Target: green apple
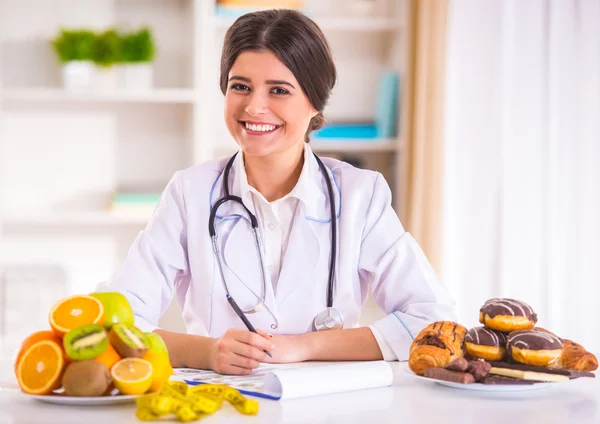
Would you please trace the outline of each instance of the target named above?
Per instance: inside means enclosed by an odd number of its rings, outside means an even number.
[[[149,352],[164,353],[168,354],[168,350],[162,338],[159,334],[152,332],[144,333],[146,337],[150,344]]]
[[[95,297],[101,301],[105,310],[104,325],[107,330],[111,329],[114,324],[121,323],[129,325],[134,325],[134,314],[131,306],[128,300],[123,294],[116,292],[97,292],[89,294],[94,297]]]

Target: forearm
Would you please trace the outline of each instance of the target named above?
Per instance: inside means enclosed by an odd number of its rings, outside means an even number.
[[[383,359],[379,346],[371,330],[367,327],[349,329],[328,331],[320,331],[308,333],[298,336],[304,338],[303,342],[306,343],[308,356],[306,360],[331,360],[335,361],[354,360],[379,360]]]
[[[187,368],[212,369],[211,359],[213,356],[213,351],[215,344],[215,339],[207,337],[177,333],[158,329],[153,331],[162,337],[167,347],[172,367],[177,368]]]

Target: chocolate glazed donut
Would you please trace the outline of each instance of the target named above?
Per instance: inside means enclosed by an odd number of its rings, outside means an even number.
[[[517,362],[529,365],[542,366],[550,366],[554,364],[562,354],[563,348],[563,343],[558,337],[550,333],[533,330],[521,330],[510,333],[507,340],[507,350],[510,357]]]
[[[505,359],[507,354],[506,345],[507,340],[505,334],[482,326],[473,328],[468,331],[465,337],[465,347],[470,356],[474,359],[482,359],[496,361]]]
[[[480,309],[479,321],[487,327],[494,330],[505,332],[510,332],[518,330],[527,330],[533,328],[537,321],[537,315],[529,305],[521,301],[507,298],[494,298],[487,300]]]

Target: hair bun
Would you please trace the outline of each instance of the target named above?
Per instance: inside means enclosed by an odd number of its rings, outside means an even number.
[[[323,127],[325,123],[325,119],[323,114],[322,112],[318,112],[311,120],[308,126],[308,129],[305,135],[305,141],[308,143],[310,140],[310,133],[319,129]]]

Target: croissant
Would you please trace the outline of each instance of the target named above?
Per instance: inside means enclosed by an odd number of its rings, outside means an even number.
[[[559,337],[563,343],[563,350],[557,361],[553,363],[550,367],[555,368],[582,371],[595,371],[598,367],[598,361],[595,355],[587,351],[583,346],[568,339],[563,339]],[[552,332],[540,327],[536,327],[533,329],[553,334]]]
[[[449,321],[439,321],[431,324],[421,331],[413,341],[410,348],[408,365],[413,372],[418,375],[423,375],[426,368],[431,368],[444,367],[456,358],[464,356],[464,340],[467,330],[465,327],[457,323]]]

